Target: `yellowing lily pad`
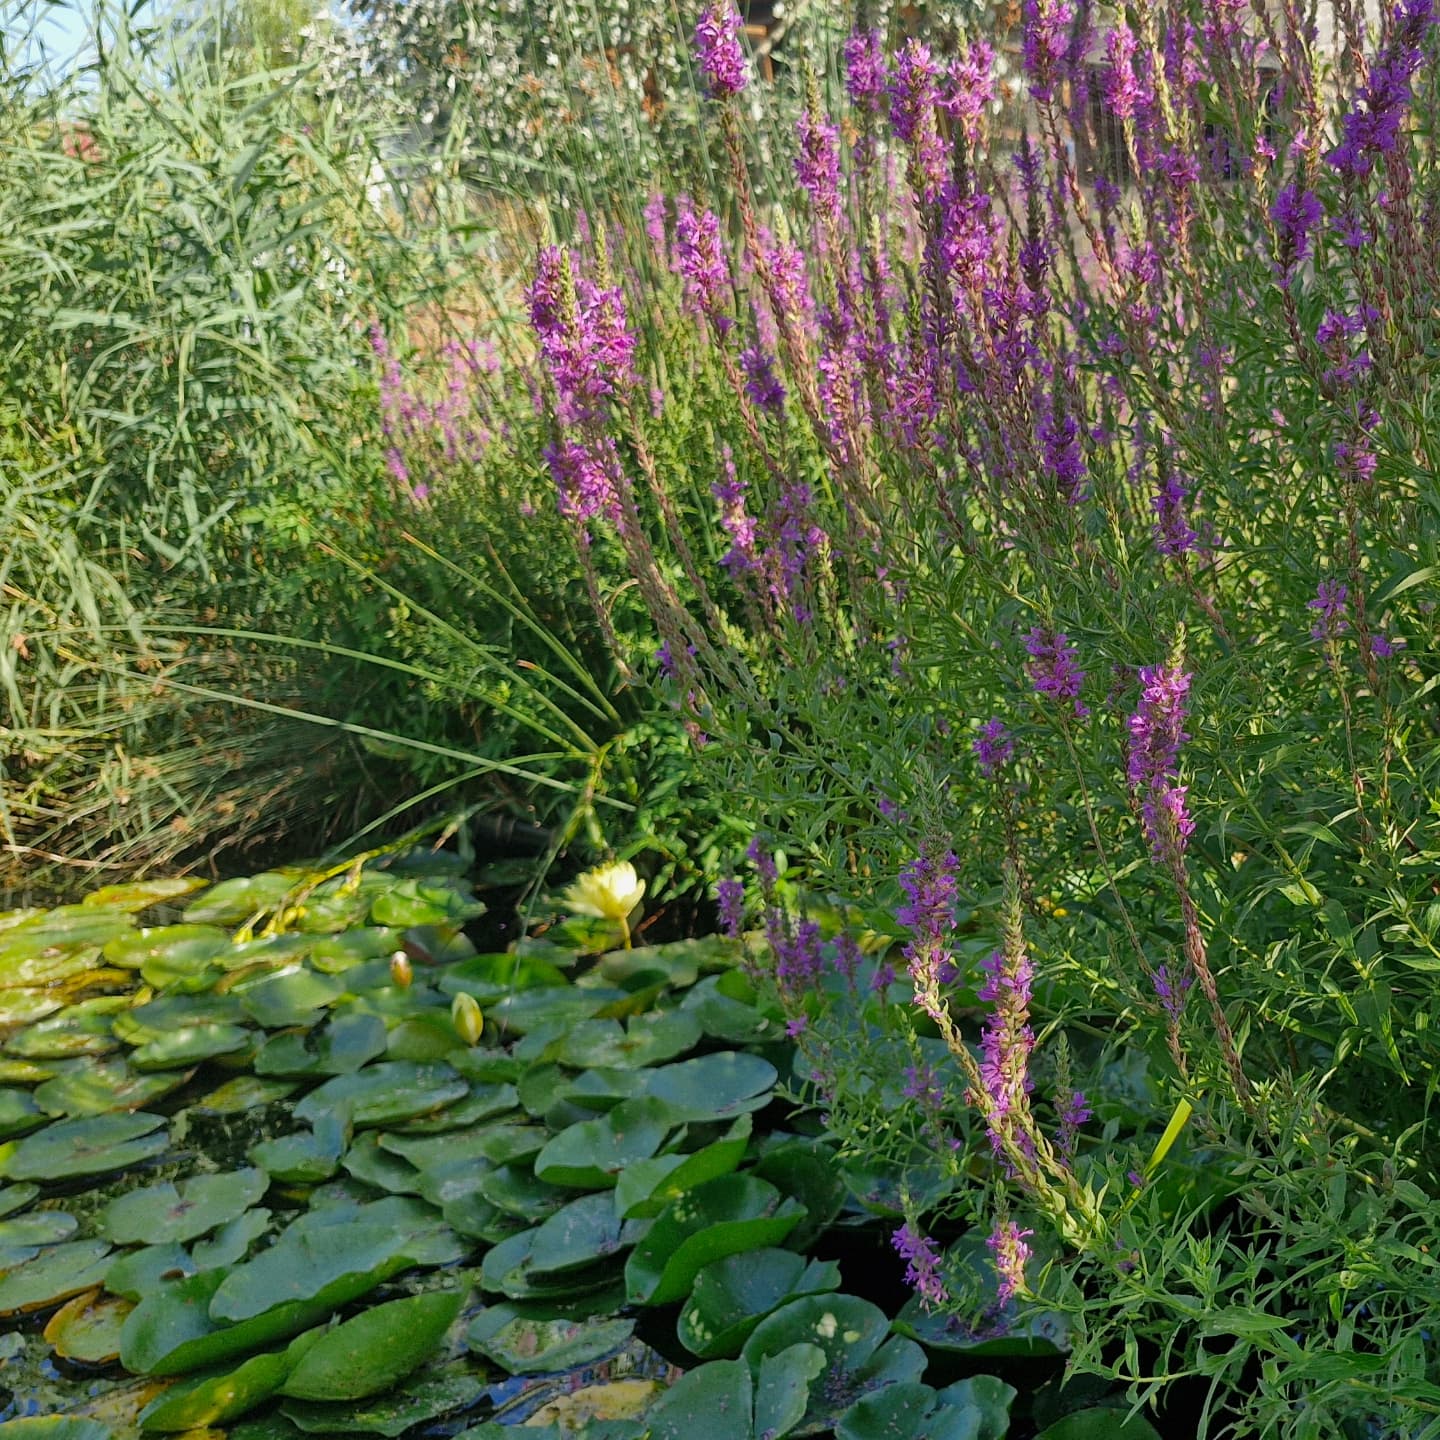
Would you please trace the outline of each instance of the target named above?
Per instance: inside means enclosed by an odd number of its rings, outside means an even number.
[[[487,1308],[471,1323],[466,1336],[470,1350],[485,1355],[513,1375],[566,1371],[592,1362],[624,1345],[634,1331],[635,1320],[600,1317],[582,1318],[548,1318],[545,1307],[513,1302]]]
[[[92,1289],[72,1298],[58,1310],[45,1327],[44,1337],[61,1358],[87,1364],[106,1364],[118,1359],[122,1324],[133,1307],[131,1301]]]
[[[161,902],[175,900],[202,888],[206,882],[197,877],[163,877],[150,880],[127,882],[103,887],[86,895],[80,903],[87,907],[107,907],[128,911],[137,911]]]

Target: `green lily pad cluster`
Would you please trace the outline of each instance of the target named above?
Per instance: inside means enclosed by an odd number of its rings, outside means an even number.
[[[589,957],[548,942],[524,942],[511,954],[477,954],[463,927],[483,909],[449,862],[436,857],[326,875],[281,870],[195,892],[187,882],[108,889],[73,907],[0,915],[0,1327],[17,1326],[19,1349],[91,1368],[72,1405],[40,1400],[51,1415],[0,1422],[0,1440],[96,1440],[220,1427],[237,1440],[279,1440],[344,1431],[396,1436],[440,1419],[476,1438],[516,1419],[607,1436],[837,1434],[849,1440],[1004,1436],[1012,1390],[988,1376],[937,1390],[923,1383],[928,1353],[954,1347],[923,1312],[894,1325],[873,1303],[843,1292],[840,1265],[805,1254],[843,1212],[865,1218],[823,1141],[791,1132],[776,1090],[792,1059],[781,1016],[746,974],[739,944],[713,938]],[[0,1352],[0,1403],[31,1404]],[[661,1326],[684,1376],[637,1337]],[[1063,1336],[1035,1332],[1025,1353],[1063,1348]]]

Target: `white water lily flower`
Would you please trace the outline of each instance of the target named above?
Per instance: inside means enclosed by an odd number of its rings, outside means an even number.
[[[591,870],[580,876],[564,893],[564,903],[573,913],[616,921],[623,924],[638,905],[645,894],[646,882],[638,877],[634,868],[629,862],[614,862]]]

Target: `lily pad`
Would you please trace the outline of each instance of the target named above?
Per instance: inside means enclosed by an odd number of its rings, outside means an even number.
[[[47,1123],[50,1117],[42,1107],[38,1105],[28,1092],[15,1089],[0,1089],[0,1140],[26,1134]]]
[[[129,1168],[166,1150],[168,1143],[164,1117],[144,1112],[117,1114],[54,1122],[43,1130],[0,1151],[0,1170],[11,1179],[37,1179],[50,1181]]]
[[[659,1068],[653,1072],[647,1092],[650,1096],[665,1102],[679,1121],[704,1121],[731,1118],[743,1112],[760,1109],[770,1100],[777,1073],[773,1065],[761,1057],[737,1050],[698,1057]]]
[[[717,1361],[699,1367],[683,1375],[657,1402],[648,1416],[651,1440],[753,1440],[754,1383],[749,1367],[739,1361]]]
[[[469,1094],[469,1083],[447,1064],[394,1061],[370,1065],[354,1075],[340,1075],[319,1086],[295,1107],[294,1114],[300,1120],[310,1122],[339,1103],[348,1104],[356,1128],[388,1125],[442,1108]]]
[[[621,1347],[633,1334],[635,1320],[603,1317],[573,1318],[558,1316],[548,1307],[522,1303],[507,1303],[486,1308],[471,1324],[466,1335],[468,1347],[492,1360],[513,1375],[566,1371],[587,1365]]]
[[[176,1186],[167,1182],[131,1192],[109,1203],[100,1219],[101,1231],[117,1244],[183,1242],[194,1239],[238,1216],[265,1195],[269,1177],[259,1168],[196,1176]]]
[[[126,882],[102,887],[84,896],[80,903],[86,907],[106,907],[130,911],[139,911],[157,903],[175,900],[202,888],[205,883],[201,878],[177,876]]]
[[[517,1103],[517,1089],[513,1084],[479,1081],[472,1081],[469,1095],[440,1111],[403,1122],[394,1128],[394,1133],[405,1135],[432,1135],[469,1127],[514,1111]],[[460,1068],[455,1062],[467,1052],[451,1050],[450,1062],[453,1068]]]
[[[87,1364],[107,1364],[119,1358],[121,1327],[133,1306],[130,1301],[104,1293],[99,1289],[91,1289],[72,1298],[58,1310],[45,1327],[44,1337],[61,1358]]]
[[[202,1426],[217,1425],[244,1415],[274,1394],[296,1362],[295,1349],[315,1343],[321,1333],[317,1330],[298,1337],[287,1350],[254,1356],[232,1369],[212,1374],[183,1379],[142,1410],[139,1419],[142,1430],[154,1432],[186,1431]]]
[[[405,1388],[360,1404],[349,1402],[332,1404],[294,1399],[284,1401],[282,1412],[302,1430],[312,1433],[357,1432],[392,1437],[400,1436],[409,1429],[452,1412],[465,1410],[474,1404],[486,1390],[487,1382],[478,1376],[459,1370],[420,1379]]]
[[[11,1315],[43,1308],[99,1286],[109,1265],[110,1245],[105,1241],[85,1240],[49,1246],[33,1258],[0,1275],[0,1315]]]
[[[304,967],[298,967],[266,976],[255,983],[235,990],[247,1014],[267,1030],[311,1023],[316,1019],[315,1012],[322,1010],[344,993],[343,981]]]
[[[0,1221],[0,1246],[46,1246],[68,1239],[78,1229],[78,1222],[73,1215],[57,1210],[40,1210],[12,1219]]]
[[[1160,1440],[1158,1432],[1142,1415],[1127,1417],[1124,1411],[1112,1408],[1094,1407],[1066,1416],[1040,1433],[1036,1440]]]
[[[230,948],[232,942],[229,933],[215,926],[198,924],[182,924],[129,931],[109,941],[102,952],[108,964],[139,971],[151,962],[164,958],[177,974],[196,974]]]
[[[138,1301],[166,1283],[193,1275],[200,1269],[189,1252],[177,1244],[142,1247],[113,1258],[103,1278],[106,1291],[133,1301]]]
[[[755,1431],[757,1435],[778,1437],[787,1434],[802,1422],[809,1408],[811,1383],[826,1371],[827,1353],[817,1345],[801,1342],[761,1359],[756,1376],[755,1413]]]
[[[377,1306],[327,1332],[306,1354],[280,1388],[286,1396],[319,1401],[353,1401],[384,1391],[411,1373],[434,1354],[459,1313],[465,1296],[459,1291],[427,1293]]]
[[[260,1207],[249,1210],[218,1228],[210,1239],[192,1244],[190,1253],[197,1269],[202,1270],[235,1265],[245,1257],[252,1243],[267,1231],[272,1217],[268,1209]]]
[[[184,1084],[189,1077],[184,1071],[143,1075],[134,1073],[125,1061],[116,1056],[103,1059],[62,1062],[66,1068],[39,1086],[34,1093],[35,1101],[52,1116],[80,1117],[140,1108],[162,1098]]]
[[[762,1318],[784,1304],[803,1295],[837,1290],[840,1278],[838,1266],[832,1261],[807,1260],[793,1251],[765,1248],[729,1255],[704,1267],[696,1276],[692,1291],[677,1320],[677,1336],[686,1349],[703,1359],[736,1355]]]
[[[542,1223],[536,1230],[529,1258],[529,1269],[532,1276],[552,1275],[585,1268],[622,1250],[622,1222],[616,1214],[611,1196],[602,1193],[584,1196],[566,1205]]]
[[[687,1191],[737,1169],[744,1157],[752,1130],[752,1116],[745,1114],[737,1119],[723,1138],[690,1154],[669,1154],[639,1161],[626,1168],[617,1179],[615,1198],[616,1210],[627,1218],[657,1215],[668,1204]]]
[[[421,1173],[405,1159],[380,1148],[376,1132],[366,1132],[350,1145],[343,1157],[343,1167],[351,1175],[378,1189],[397,1194],[420,1194]]]
[[[0,1217],[8,1216],[30,1204],[40,1193],[39,1187],[31,1183],[25,1183],[0,1187]]]
[[[320,1030],[305,1034],[289,1033],[272,1036],[257,1054],[254,1068],[258,1075],[305,1076],[315,1075],[334,1076],[354,1073],[386,1051],[387,1034],[384,1022],[376,1016],[363,1013],[333,1014]]]
[[[128,997],[105,996],[79,1002],[12,1035],[5,1043],[5,1049],[11,1055],[33,1060],[58,1060],[73,1056],[105,1054],[119,1047],[111,1028],[111,1015],[129,1005]]]
[[[588,1188],[613,1186],[621,1172],[628,1166],[653,1156],[675,1124],[669,1106],[648,1096],[622,1103],[601,1118],[573,1124],[548,1143],[535,1159],[535,1176],[549,1183]]]
[[[134,1050],[129,1058],[132,1066],[141,1072],[185,1069],[195,1066],[202,1061],[247,1050],[254,1041],[253,1033],[243,1026],[227,1024],[201,1024],[178,1028],[167,1036],[148,1042]]]
[[[624,1029],[617,1021],[596,1019],[575,1026],[561,1042],[557,1059],[575,1069],[599,1066],[635,1068],[657,1064],[690,1050],[701,1038],[701,1027],[694,1017],[679,1010],[661,1013],[632,1016]]]
[[[297,1087],[291,1082],[246,1075],[240,1075],[225,1082],[196,1102],[192,1108],[201,1113],[219,1115],[235,1114],[258,1109],[288,1097]]]
[[[818,1345],[825,1353],[828,1378],[822,1395],[811,1395],[811,1416],[831,1423],[865,1393],[883,1386],[918,1381],[926,1365],[925,1353],[910,1340],[894,1339],[884,1343],[890,1327],[888,1319],[878,1307],[853,1295],[822,1294],[803,1297],[781,1307],[758,1324],[742,1350],[743,1359],[753,1367],[794,1344]]]
[[[300,871],[270,871],[255,876],[220,882],[191,903],[183,913],[187,923],[205,922],[224,924],[234,924],[274,911],[306,877]]]
[[[4,1440],[113,1440],[112,1432],[107,1426],[95,1420],[57,1415],[18,1418],[4,1422]]]
[[[317,970],[327,974],[342,974],[359,964],[388,956],[401,946],[402,932],[392,927],[361,927],[347,930],[343,933],[331,935],[317,941],[309,951],[309,960]]]
[[[531,1222],[544,1219],[559,1209],[570,1197],[564,1188],[550,1184],[534,1176],[532,1167],[524,1165],[503,1165],[478,1176],[476,1188],[478,1194],[502,1212]]]
[[[727,1255],[779,1244],[804,1217],[804,1208],[792,1199],[782,1198],[775,1187],[746,1175],[729,1175],[713,1180],[671,1203],[637,1245],[626,1265],[627,1294],[633,1303],[659,1305],[684,1298],[701,1268]]]
[[[312,1130],[261,1142],[249,1148],[248,1158],[275,1179],[287,1183],[316,1183],[326,1180],[337,1171],[340,1159],[351,1137],[348,1106],[319,1115]]]

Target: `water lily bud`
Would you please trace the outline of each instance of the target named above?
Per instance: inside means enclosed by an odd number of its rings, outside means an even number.
[[[413,977],[413,972],[410,960],[403,950],[398,950],[390,957],[390,972],[392,981],[397,987],[406,988],[411,984]]]
[[[458,1035],[469,1047],[477,1044],[481,1036],[483,1028],[483,1017],[481,1009],[474,997],[467,993],[461,992],[455,995],[452,1001],[451,1012],[452,1023]]]

